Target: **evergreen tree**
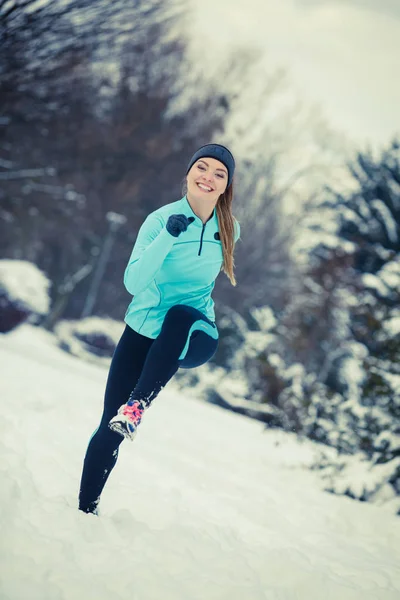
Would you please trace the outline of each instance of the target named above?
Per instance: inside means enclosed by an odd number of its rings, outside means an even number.
[[[341,395],[343,399],[336,407],[333,417],[336,433],[335,446],[342,455],[330,474],[330,489],[362,499],[388,500],[400,492],[400,145],[396,140],[376,159],[371,152],[359,153],[350,170],[356,182],[356,189],[346,195],[332,192],[330,204],[338,216],[338,244],[335,248],[320,245],[318,249],[319,256],[324,248],[327,264],[340,247],[351,261],[343,272],[341,283],[346,305],[346,330],[338,348],[337,359],[330,361],[321,378],[332,391]],[[354,459],[350,455],[356,455],[364,470],[360,479],[355,476]]]

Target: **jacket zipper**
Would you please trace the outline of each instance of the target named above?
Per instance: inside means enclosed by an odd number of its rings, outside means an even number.
[[[204,223],[202,229],[202,231],[200,241],[200,245],[198,255],[199,257],[201,254],[203,242],[203,237],[206,224],[207,223]]]

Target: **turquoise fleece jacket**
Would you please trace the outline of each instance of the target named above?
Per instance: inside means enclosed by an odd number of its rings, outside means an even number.
[[[167,311],[174,305],[183,304],[196,308],[213,322],[215,321],[214,304],[211,295],[215,284],[215,280],[221,270],[223,260],[222,245],[219,239],[219,226],[216,209],[205,225],[193,211],[185,195],[181,200],[166,205],[149,214],[140,229],[124,275],[124,283],[127,290],[133,297],[125,316],[125,321],[132,329],[145,336],[154,339],[159,335]],[[195,219],[181,235],[177,238],[168,233],[166,226],[169,216],[175,214],[184,214]],[[240,236],[240,226],[236,220],[235,242]]]

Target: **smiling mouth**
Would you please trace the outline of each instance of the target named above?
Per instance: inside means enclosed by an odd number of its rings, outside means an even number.
[[[204,191],[208,193],[212,191],[214,189],[204,184],[196,182],[198,187],[203,191]]]

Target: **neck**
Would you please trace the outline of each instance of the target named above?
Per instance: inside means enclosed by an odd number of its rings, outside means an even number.
[[[204,200],[198,200],[188,193],[186,196],[189,203],[194,213],[201,219],[204,224],[209,220],[212,215],[216,205],[217,201],[213,202],[208,202]]]

